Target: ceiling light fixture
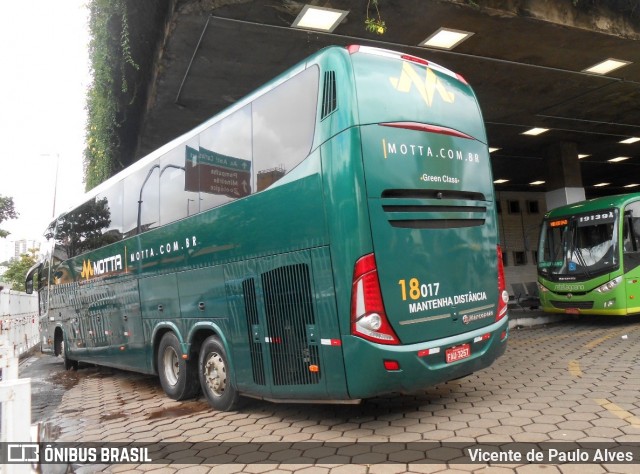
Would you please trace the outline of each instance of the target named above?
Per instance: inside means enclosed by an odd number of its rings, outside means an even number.
[[[637,142],[640,141],[640,138],[638,137],[630,137],[630,138],[622,140],[618,143],[625,144],[632,144]]]
[[[309,5],[305,5],[291,26],[295,28],[307,29],[326,32],[332,32],[344,18],[348,13],[348,11],[334,9],[322,7],[318,7]]]
[[[539,181],[535,181],[528,184],[535,186],[540,185],[545,183],[545,181],[537,180]]]
[[[625,185],[624,188],[633,188],[639,186],[640,186],[640,184],[633,183],[631,184]]]
[[[524,132],[521,133],[524,135],[535,136],[539,135],[548,131],[549,129],[544,128],[540,128],[536,127],[537,128],[533,128]]]
[[[578,159],[581,159],[591,156],[590,154],[578,154]]]
[[[583,70],[584,72],[603,75],[607,74],[612,71],[632,63],[629,61],[621,60],[610,58]]]
[[[592,186],[596,187],[602,187],[610,185],[610,183],[599,183]]]
[[[509,181],[508,179],[497,179],[492,182],[495,184],[503,184]]]
[[[492,153],[496,151],[500,150],[500,148],[497,148],[489,147],[489,153]]]
[[[454,48],[474,34],[474,33],[465,31],[452,29],[441,27],[433,34],[419,44],[419,46],[427,47],[450,50]]]
[[[629,159],[629,157],[619,156],[621,157],[617,157],[609,160],[607,161],[610,162],[614,163],[624,161]]]

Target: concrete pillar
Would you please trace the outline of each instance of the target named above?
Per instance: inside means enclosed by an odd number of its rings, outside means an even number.
[[[547,170],[547,187],[550,191],[546,192],[546,203],[547,211],[564,205],[584,200],[585,198],[585,192],[582,183],[580,165],[578,159],[577,147],[576,143],[570,142],[560,142],[551,145],[547,150],[545,158],[545,163]]]

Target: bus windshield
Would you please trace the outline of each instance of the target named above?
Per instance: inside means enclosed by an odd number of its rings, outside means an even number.
[[[539,251],[540,259],[538,266],[539,274],[547,278],[562,280],[573,280],[584,279],[612,271],[618,268],[619,264],[617,248],[617,210],[610,209],[593,213],[573,216],[568,218],[557,218],[545,221],[542,228]]]

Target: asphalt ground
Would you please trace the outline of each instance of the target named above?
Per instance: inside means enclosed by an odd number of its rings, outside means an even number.
[[[62,443],[117,443],[147,447],[153,463],[105,464],[73,463],[41,466],[42,472],[84,472],[223,473],[242,472],[365,473],[435,472],[530,473],[640,473],[640,318],[556,318],[556,322],[541,324],[549,320],[539,311],[511,311],[512,324],[507,351],[492,367],[459,380],[442,384],[414,395],[393,395],[364,401],[361,405],[276,404],[248,398],[238,412],[215,412],[201,398],[179,403],[164,396],[157,377],[85,365],[77,371],[64,372],[62,359],[37,353],[21,361],[20,376],[32,379],[32,421],[41,423],[44,440]],[[594,451],[611,447],[634,459],[630,462],[610,462],[616,457],[593,456]],[[481,462],[471,462],[471,450],[480,449],[486,458]],[[491,458],[488,452],[501,451],[504,457]]]

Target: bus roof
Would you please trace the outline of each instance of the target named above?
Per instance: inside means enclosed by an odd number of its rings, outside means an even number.
[[[640,199],[640,193],[628,193],[630,194],[625,194],[602,197],[592,199],[578,202],[553,209],[549,211],[545,214],[545,218],[555,218],[560,216],[569,215],[592,211],[596,210],[622,206],[631,201]]]

